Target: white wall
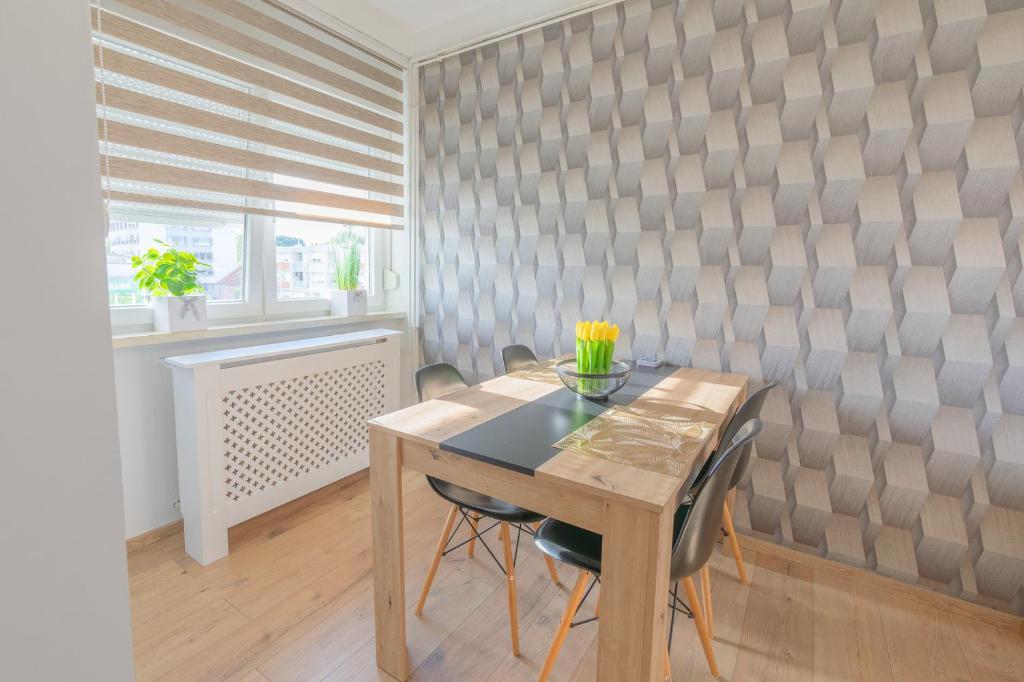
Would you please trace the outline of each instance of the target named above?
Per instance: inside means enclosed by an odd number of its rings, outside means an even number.
[[[182,518],[175,507],[178,496],[174,417],[171,372],[160,360],[165,357],[225,348],[336,334],[359,329],[386,328],[406,331],[405,320],[387,320],[378,322],[324,327],[295,331],[119,349],[114,354],[125,501],[125,521],[127,537],[131,538]],[[403,405],[412,400],[411,372],[413,368],[410,334],[402,338]]]
[[[4,2],[0,8],[0,149],[0,232],[4,258],[0,273],[0,562],[0,680],[79,680],[114,682],[132,679],[132,657],[112,360],[106,295],[88,1],[51,0],[30,2]]]

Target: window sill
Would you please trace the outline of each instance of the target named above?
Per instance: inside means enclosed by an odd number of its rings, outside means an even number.
[[[404,312],[395,312],[379,311],[364,315],[347,317],[321,316],[214,325],[206,329],[180,332],[159,332],[151,331],[120,334],[115,333],[111,339],[114,350],[139,347],[236,336],[241,336],[324,327],[347,325],[386,320],[401,320],[407,318]]]

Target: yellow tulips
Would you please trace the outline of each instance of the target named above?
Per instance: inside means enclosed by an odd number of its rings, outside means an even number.
[[[611,325],[605,321],[587,321],[576,323],[576,338],[577,368],[582,373],[600,374],[610,372],[614,351],[614,345],[620,333],[618,325]]]

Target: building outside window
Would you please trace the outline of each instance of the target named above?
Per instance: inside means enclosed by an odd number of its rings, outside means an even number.
[[[368,251],[365,247],[367,237],[365,228],[341,228],[334,226],[302,225],[295,221],[288,226],[278,225],[276,249],[277,299],[311,298],[327,296],[333,285],[333,265],[343,255],[346,244],[355,239],[362,244],[360,286],[368,289],[370,280]]]
[[[160,242],[193,253],[205,265],[198,269],[199,281],[203,286],[209,301],[241,301],[244,297],[244,228],[242,224],[228,223],[215,227],[197,227],[175,224],[168,224],[141,218],[137,220],[112,220],[107,243],[108,299],[112,307],[149,304],[149,294],[140,291],[134,282],[130,258],[140,255],[150,248],[164,249]]]

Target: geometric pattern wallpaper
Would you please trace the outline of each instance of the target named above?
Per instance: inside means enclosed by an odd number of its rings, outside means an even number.
[[[765,406],[753,466],[737,497],[736,526],[776,542],[1020,614],[1024,612],[1024,199],[1024,0],[637,0],[601,9],[422,66],[419,73],[421,323],[426,360],[448,360],[479,380],[500,373],[500,348],[523,342],[545,357],[571,350],[578,319],[607,318],[623,328],[618,347],[623,357],[655,352],[671,363],[746,373],[757,382],[780,380]]]

